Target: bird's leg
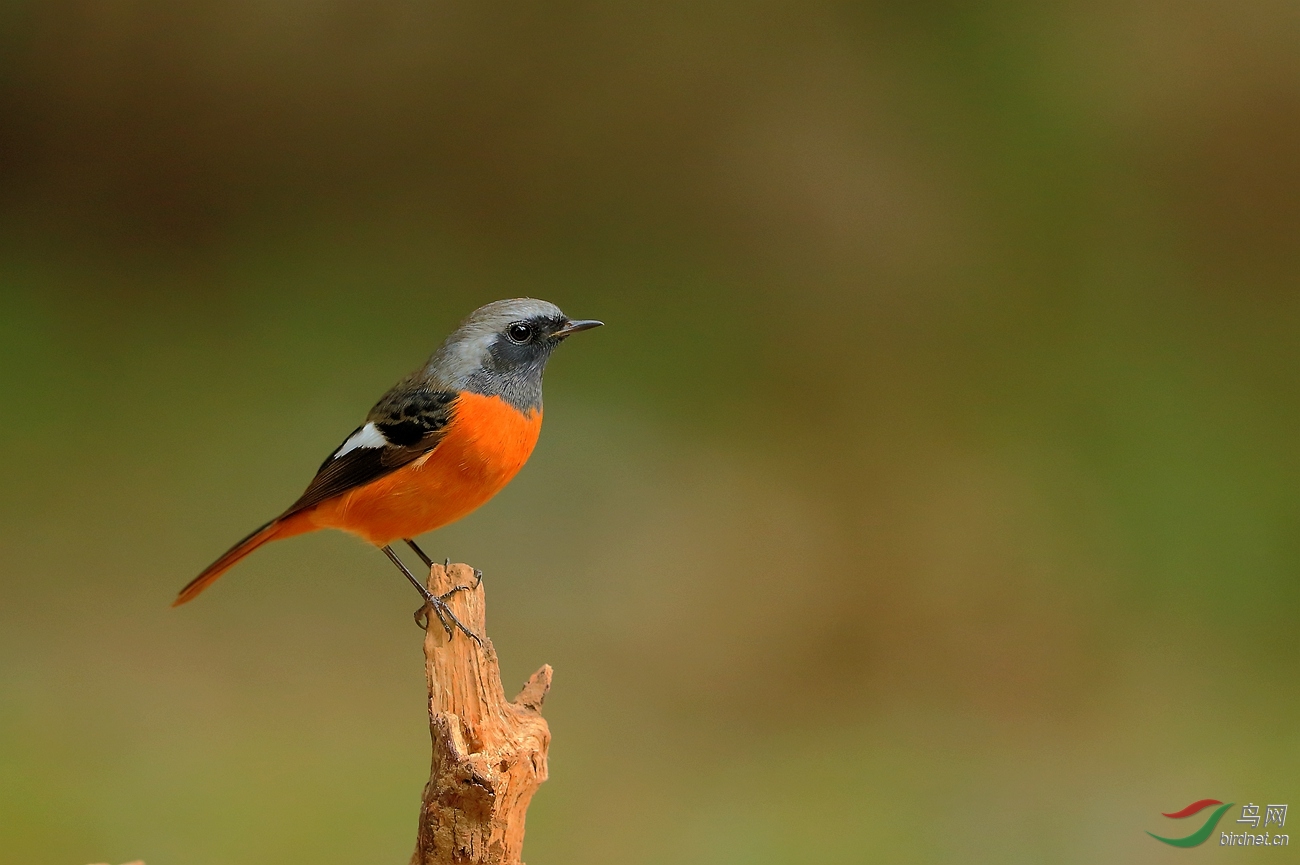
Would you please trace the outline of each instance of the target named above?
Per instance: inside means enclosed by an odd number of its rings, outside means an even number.
[[[411,548],[424,564],[427,568],[431,568],[433,563],[429,556],[417,545],[413,539],[405,538],[404,542]]]
[[[425,600],[425,605],[415,612],[415,620],[417,625],[426,630],[429,623],[425,610],[432,608],[440,623],[447,632],[449,640],[453,632],[451,626],[444,617],[445,604],[440,603],[437,599],[406,567],[390,546],[386,545],[381,549],[417,590]]]
[[[474,572],[477,581],[471,586],[457,586],[438,597],[444,600],[459,591],[476,589],[482,584],[483,572],[475,567]],[[403,541],[411,548],[427,567],[431,568],[433,563],[426,553],[411,539],[407,538]],[[445,570],[449,569],[451,563],[449,558],[445,558],[443,565]]]
[[[449,640],[454,634],[454,627],[460,630],[481,646],[481,639],[460,622],[446,602],[446,598],[462,587],[458,587],[440,596],[432,594],[407,568],[390,546],[385,545],[381,549],[421,595],[425,603],[415,614],[415,621],[422,629],[427,629],[429,622],[425,609],[432,609],[439,622],[447,633]]]

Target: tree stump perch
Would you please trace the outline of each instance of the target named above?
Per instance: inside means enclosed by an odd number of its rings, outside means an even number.
[[[495,648],[486,636],[484,590],[482,586],[458,592],[447,601],[459,620],[482,638],[481,646],[457,630],[450,639],[431,614],[424,645],[432,751],[431,776],[424,790],[416,846],[410,865],[520,865],[526,810],[534,793],[547,776],[547,753],[550,741],[549,727],[539,711],[551,684],[552,668],[546,664],[533,674],[513,701],[505,699]],[[427,586],[438,596],[458,585],[473,586],[474,572],[468,565],[432,566]]]

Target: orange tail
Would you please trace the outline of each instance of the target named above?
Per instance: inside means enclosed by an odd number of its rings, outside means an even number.
[[[267,542],[280,538],[292,536],[310,530],[305,526],[300,526],[291,518],[287,519],[277,518],[259,528],[236,544],[183,588],[173,603],[173,608],[192,600],[223,574],[246,556]]]

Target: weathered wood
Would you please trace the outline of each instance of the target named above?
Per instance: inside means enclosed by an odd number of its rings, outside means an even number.
[[[551,684],[552,668],[546,664],[533,674],[513,702],[505,699],[495,650],[486,635],[483,585],[454,594],[448,601],[459,620],[483,639],[481,646],[458,631],[449,639],[432,614],[424,643],[432,749],[432,770],[424,793],[413,865],[520,865],[526,810],[535,791],[547,777],[547,753],[551,733],[539,710]],[[461,563],[445,569],[436,563],[430,570],[429,589],[439,595],[458,585],[473,585],[473,569]]]

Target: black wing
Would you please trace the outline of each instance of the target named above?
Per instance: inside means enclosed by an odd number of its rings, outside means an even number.
[[[366,424],[354,431],[322,465],[304,493],[280,518],[286,517],[382,477],[430,452],[444,437],[454,415],[457,393],[450,391],[411,390],[400,385],[382,399],[371,412]]]

